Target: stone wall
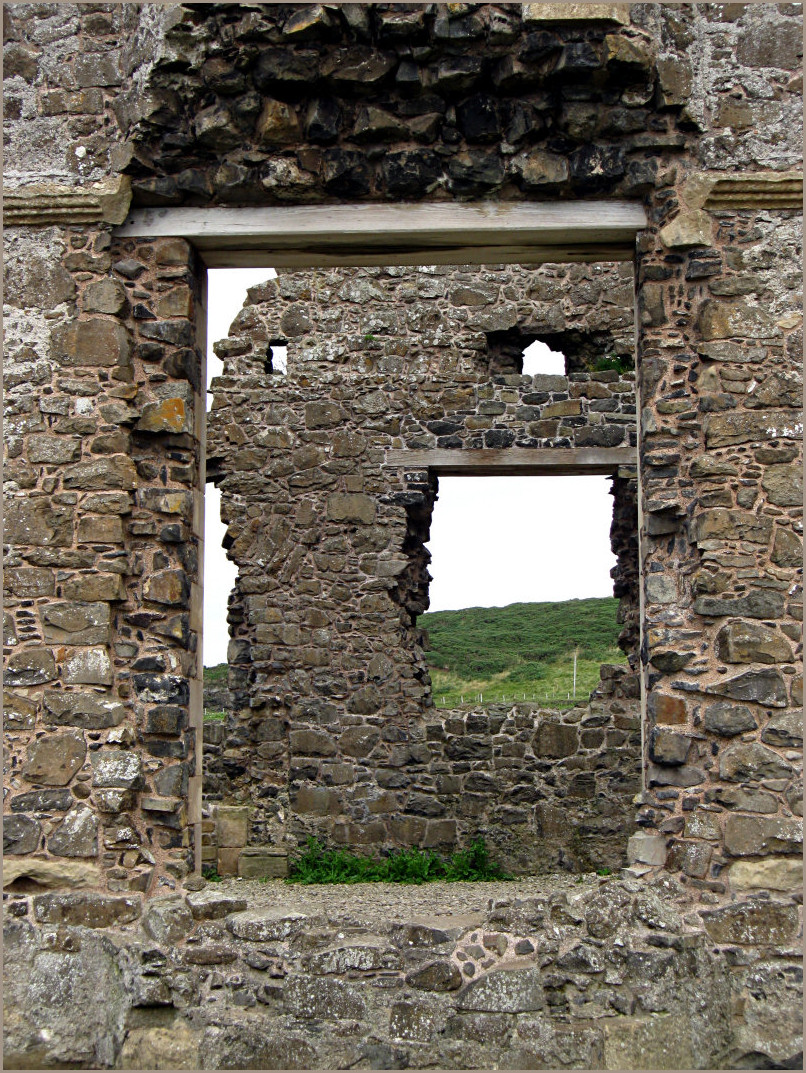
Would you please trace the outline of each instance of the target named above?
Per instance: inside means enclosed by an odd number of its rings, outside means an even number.
[[[493,884],[440,884],[404,889],[381,885],[304,889],[231,880],[196,893],[152,899],[143,912],[136,898],[59,892],[13,897],[7,908],[3,958],[7,970],[4,1059],[7,1068],[294,1069],[491,1069],[798,1068],[801,1064],[802,1005],[797,905],[780,894],[759,893],[742,904],[688,889],[667,875],[651,881],[590,875]]]
[[[105,231],[65,227],[55,294],[48,276],[31,289],[31,251],[51,249],[54,229],[10,236],[10,302],[7,321],[12,341],[6,363],[7,418],[5,603],[7,800],[11,810],[4,828],[4,852],[14,855],[36,853],[56,877],[73,869],[100,879],[102,867],[110,889],[146,890],[157,868],[181,879],[193,862],[187,827],[188,784],[195,771],[194,729],[189,724],[190,679],[196,674],[195,637],[190,608],[193,583],[198,571],[199,398],[201,357],[193,317],[200,300],[193,252],[182,241],[116,245]],[[47,332],[17,347],[13,341],[32,303],[64,298],[46,317]]]
[[[197,693],[193,619],[183,622],[185,588],[197,581],[198,532],[176,522],[172,497],[201,490],[198,330],[203,271],[191,251],[170,239],[174,264],[156,265],[158,249],[117,250],[113,227],[125,217],[131,179],[138,204],[252,204],[411,199],[643,198],[649,222],[638,243],[636,275],[645,678],[647,702],[645,836],[634,851],[704,883],[722,883],[738,866],[785,870],[799,843],[799,581],[800,515],[795,470],[800,454],[797,369],[800,346],[797,191],[801,153],[800,8],[796,5],[606,5],[595,12],[538,6],[485,5],[408,11],[385,7],[89,5],[5,6],[8,421],[10,573],[22,569],[9,593],[10,758],[5,787],[15,865],[63,884],[77,870],[97,885],[139,890],[176,882],[190,862],[192,815],[183,814],[184,783],[201,746],[189,733],[191,693]],[[425,520],[412,506],[378,507],[416,546]],[[422,599],[422,557],[403,586],[412,611]],[[116,269],[130,255],[145,265],[142,288]],[[497,365],[513,356],[511,337],[492,340]],[[53,785],[53,741],[68,761]],[[49,849],[50,838],[83,853],[74,860]],[[422,679],[408,678],[410,702],[426,694]],[[336,541],[346,525],[362,526],[342,516],[330,520]],[[259,539],[283,541],[283,524]],[[165,269],[189,273],[180,287]],[[46,708],[45,690],[63,698]]]
[[[801,801],[802,616],[801,340],[799,282],[784,266],[798,241],[796,220],[768,213],[719,213],[708,253],[689,253],[678,268],[669,252],[650,251],[643,258],[641,271],[665,281],[648,284],[656,310],[647,310],[641,339],[642,443],[645,600],[644,625],[648,659],[649,697],[647,795],[638,822],[672,836],[671,859],[690,875],[703,878],[735,860],[799,848]]]
[[[424,470],[386,461],[389,450],[557,449],[635,445],[634,376],[611,370],[529,375],[501,371],[500,335],[507,331],[527,345],[549,325],[559,334],[596,328],[603,349],[631,323],[629,267],[603,267],[357,269],[286,274],[253,289],[228,338],[215,346],[225,370],[214,382],[208,437],[208,475],[220,485],[228,554],[240,570],[230,604],[229,686],[233,705],[214,782],[223,804],[249,806],[249,842],[277,855],[310,834],[367,849],[419,843],[447,848],[482,831],[519,871],[581,861],[584,829],[540,817],[532,802],[542,798],[548,807],[554,793],[533,794],[530,808],[496,808],[503,796],[524,804],[534,779],[518,769],[540,768],[547,756],[568,756],[576,729],[555,739],[530,710],[507,720],[492,713],[469,720],[485,727],[454,743],[456,714],[436,724],[417,615],[428,608],[427,538],[437,482]],[[619,847],[590,847],[593,855],[622,857],[636,783],[637,738],[632,737],[633,764],[622,765],[623,787],[610,797],[615,783],[596,787],[588,805],[596,812],[609,796]],[[636,546],[616,528],[626,621],[637,614]],[[558,795],[581,796],[569,772],[593,764],[584,751],[574,762],[550,766]],[[617,465],[626,518],[635,506],[629,468]],[[271,346],[287,345],[287,371],[272,370]],[[552,741],[515,762],[521,740]],[[603,731],[588,744],[606,768]],[[554,848],[547,850],[541,826],[549,827]]]
[[[454,12],[445,5],[358,5],[282,8],[266,5],[245,13],[235,5],[210,9],[186,5],[171,20],[149,82],[150,94],[128,106],[136,141],[129,169],[139,205],[305,203],[337,199],[395,199],[409,201],[431,196],[527,198],[588,195],[594,190],[626,196],[643,195],[655,180],[654,152],[686,144],[676,127],[680,72],[666,68],[660,108],[655,105],[654,38],[631,19],[627,5],[600,5],[595,16],[560,17],[535,5],[480,5]],[[590,86],[601,86],[606,100],[592,107]]]
[[[195,630],[190,606],[198,571],[202,420],[199,393],[204,332],[203,282],[196,254],[181,240],[118,246],[111,232],[127,216],[130,182],[119,173],[128,157],[117,109],[123,94],[147,78],[165,9],[126,5],[43,4],[4,7],[5,177],[5,395],[6,407],[4,624],[6,761],[4,779],[6,881],[41,886],[78,884],[139,892],[175,884],[193,868],[193,828],[188,826],[188,800],[196,747],[188,709],[195,676]]]
[[[383,770],[375,773],[378,790],[367,794],[367,779],[355,753],[373,754],[384,729],[380,723],[345,731],[338,745],[352,748],[346,764],[324,750],[329,735],[319,732],[318,753],[295,761],[304,778],[287,821],[285,842],[266,845],[259,795],[254,795],[255,804],[232,804],[230,777],[235,749],[226,747],[230,731],[221,721],[205,724],[205,818],[203,861],[221,875],[237,874],[249,878],[287,874],[286,844],[292,848],[314,834],[333,845],[416,845],[446,854],[483,836],[495,860],[515,875],[623,867],[627,862],[627,839],[635,831],[634,800],[641,787],[639,682],[624,665],[603,666],[602,679],[590,701],[560,713],[526,703],[449,710],[432,709],[425,721],[424,741],[390,751]],[[362,825],[342,815],[337,793],[340,787],[362,782],[370,813]]]
[[[312,5],[13,4],[5,6],[7,1065],[140,1065],[144,1046],[156,1065],[798,1065],[798,970],[791,943],[800,874],[800,5]],[[551,905],[548,948],[543,925],[489,918],[491,949],[514,957],[521,940],[553,951],[537,993],[530,975],[417,999],[423,980],[455,982],[468,959],[478,973],[487,957],[464,945],[428,958],[442,967],[406,980],[410,966],[389,970],[401,990],[394,1022],[363,1016],[382,995],[381,975],[365,988],[339,979],[322,1005],[308,1005],[311,986],[273,953],[275,938],[231,953],[223,939],[242,925],[193,924],[193,909],[155,907],[144,932],[134,923],[161,890],[176,889],[204,832],[198,802],[202,709],[194,646],[202,480],[199,317],[204,271],[189,248],[173,241],[120,249],[113,228],[123,221],[133,186],[136,204],[304,204],[311,201],[642,198],[649,220],[635,256],[645,798],[630,842],[635,871],[666,867],[685,880],[685,899],[699,898],[706,916],[613,938],[611,947],[589,905]],[[399,658],[415,641],[396,632],[401,609],[415,615],[425,593],[421,546],[434,484],[426,473],[399,493],[420,499],[377,503],[375,522],[388,523],[414,554],[409,555],[396,618],[377,613],[381,649],[364,653],[347,674],[365,673],[375,654]],[[350,455],[339,456],[344,486],[327,524],[326,571],[369,523],[348,515],[376,491],[348,486]],[[679,904],[669,876],[605,905],[605,918],[635,916],[667,923],[649,895]],[[236,555],[261,542],[268,560],[282,548],[288,518],[231,535]],[[261,778],[276,756],[277,730],[270,713],[255,756]],[[424,665],[405,679],[404,708],[414,710],[427,694]],[[499,337],[490,353],[513,376],[508,364],[519,339]],[[217,1024],[196,996],[228,996]],[[246,592],[232,611],[236,634],[251,601],[267,594]],[[97,932],[86,925],[132,922],[132,932]],[[281,995],[259,975],[283,971]],[[577,339],[584,360],[598,340]],[[177,946],[193,927],[201,941]]]

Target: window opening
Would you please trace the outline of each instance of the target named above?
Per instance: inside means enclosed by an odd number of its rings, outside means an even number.
[[[271,371],[275,373],[285,375],[287,372],[287,343],[276,343],[269,346]]]
[[[561,351],[552,349],[545,343],[540,340],[536,340],[524,349],[522,353],[522,374],[535,376],[541,374],[558,375],[565,375],[565,356]]]
[[[607,494],[608,478],[472,477],[438,479],[430,463],[402,476],[406,488],[390,490],[389,498],[405,506],[406,530],[395,559],[380,558],[377,575],[401,610],[390,649],[374,652],[365,674],[344,685],[337,656],[331,670],[331,651],[344,652],[340,634],[322,637],[330,629],[331,599],[342,600],[329,578],[352,543],[373,551],[374,531],[365,529],[371,495],[354,480],[352,454],[360,437],[341,436],[335,464],[350,482],[336,493],[335,514],[344,513],[348,533],[331,533],[317,545],[315,561],[298,577],[299,591],[311,595],[301,622],[275,622],[276,608],[269,608],[256,645],[251,632],[260,595],[287,580],[250,572],[249,551],[244,551],[247,567],[242,584],[223,551],[238,538],[259,540],[264,517],[252,489],[242,494],[228,467],[249,489],[261,476],[246,456],[262,446],[260,416],[246,405],[242,421],[236,404],[226,418],[226,427],[215,425],[216,458],[208,453],[207,476],[222,485],[230,530],[218,520],[221,499],[215,487],[207,490],[205,649],[208,708],[204,744],[203,817],[218,816],[221,808],[238,812],[244,843],[203,846],[204,861],[218,866],[221,875],[257,867],[283,870],[287,855],[312,835],[326,843],[343,842],[359,852],[422,843],[453,849],[485,831],[506,866],[521,874],[560,867],[582,868],[623,855],[622,803],[629,808],[638,786],[639,740],[624,733],[624,759],[603,766],[596,752],[603,748],[613,713],[590,708],[587,699],[605,661],[615,665],[611,693],[617,707],[630,672],[618,647],[617,603],[608,580],[613,557],[601,568],[601,595],[569,592],[533,594],[524,583],[531,574],[558,575],[559,552],[541,551],[536,538],[545,530],[560,531],[565,549],[571,542],[559,524],[567,513],[563,505],[550,505],[538,487],[570,486],[573,497],[588,507],[575,523],[577,532],[590,538],[592,508],[587,483],[599,484],[606,509],[601,529],[604,551],[612,510]],[[567,375],[572,356],[564,344],[579,342],[571,330],[553,335],[534,325],[486,333],[488,348],[477,331],[471,344],[440,366],[433,350],[446,344],[428,303],[440,289],[432,279],[451,270],[421,268],[369,273],[344,282],[345,311],[333,301],[318,312],[323,322],[347,333],[351,355],[345,397],[350,398],[350,378],[366,372],[394,377],[409,362],[433,363],[436,378],[479,380],[479,424],[462,426],[459,411],[418,417],[411,427],[406,401],[389,389],[393,406],[401,407],[405,445],[415,452],[453,447],[571,447],[586,419],[573,401],[523,397],[523,413],[507,410],[512,392],[544,391],[545,385],[527,387],[518,377]],[[429,560],[435,555],[432,613],[443,614],[438,591],[443,558],[429,532],[438,486],[444,503],[450,485],[482,484],[473,497],[493,523],[465,574],[465,580],[480,573],[481,564],[512,559],[519,567],[515,589],[490,598],[466,596],[457,603],[461,610],[474,605],[512,612],[512,606],[589,599],[609,605],[609,650],[590,646],[587,635],[576,636],[572,627],[538,652],[537,642],[512,656],[510,640],[528,632],[529,624],[495,623],[491,642],[470,637],[471,654],[477,664],[453,693],[440,685],[437,667],[420,644],[424,628],[433,633],[432,651],[442,655],[446,637],[429,622]],[[319,376],[333,377],[332,363],[343,365],[340,347],[317,347],[284,332],[282,301],[294,300],[255,286],[250,295],[256,307],[267,301],[272,313],[265,317],[257,307],[241,311],[246,287],[276,275],[269,270],[210,272],[211,345],[232,333],[230,349],[217,348],[225,357],[229,375],[237,378],[243,363],[281,377],[287,370],[289,344],[296,374],[306,365],[301,381],[313,392]],[[341,736],[319,724],[338,716],[342,701],[348,716],[347,757],[353,736],[366,733],[371,744],[388,711],[399,717],[380,740],[390,743],[389,758],[342,761],[325,738],[329,733],[342,749]],[[383,280],[412,272],[422,290],[422,307],[407,307],[406,328],[384,303]],[[331,413],[317,397],[310,405],[314,432],[299,460],[305,471],[299,487],[316,488],[317,475],[307,461],[320,445],[336,438]],[[316,529],[315,524],[299,546],[283,543],[290,515],[278,510],[269,539],[277,540],[288,560],[290,577]],[[605,806],[614,811],[595,846],[571,845],[588,812],[598,813]],[[531,518],[514,522],[505,509],[489,501],[492,486],[509,486],[511,502],[532,501],[538,508]],[[216,276],[248,276],[215,328],[211,316],[217,305]],[[370,430],[385,429],[382,392],[368,393],[356,421]],[[392,818],[380,820],[362,804],[365,780],[383,800],[394,790]],[[563,436],[539,427],[542,406],[566,406]],[[432,786],[409,767],[429,763],[446,766],[451,776]],[[512,431],[497,424],[503,412],[531,425],[516,443]],[[387,611],[374,588],[367,589],[365,629],[371,615]],[[480,525],[471,517],[448,553],[452,558]],[[304,665],[284,691],[276,685],[298,658]],[[600,428],[594,404],[589,439],[609,445]],[[499,659],[505,651],[513,666],[478,668],[478,661]],[[549,828],[560,811],[568,838],[556,838]],[[499,324],[507,318],[471,311],[480,324]],[[303,495],[303,517],[317,518],[312,495]],[[213,352],[209,357],[210,378],[220,373],[223,365]],[[407,349],[393,336],[411,331],[416,345]],[[356,767],[361,767],[361,793],[351,790]],[[591,560],[587,546],[573,553],[580,564]],[[544,675],[544,664],[560,662],[559,674]],[[421,738],[442,721],[444,736]],[[448,427],[455,424],[465,433],[461,444]],[[475,693],[479,669],[491,671]],[[385,494],[376,500],[377,512],[389,505]],[[325,600],[315,571],[325,574]],[[566,764],[565,758],[574,756],[584,768]],[[405,773],[395,766],[408,753]],[[303,699],[288,706],[298,688]],[[598,692],[600,710],[610,702]],[[312,641],[300,652],[299,637]],[[590,367],[583,362],[573,370],[584,373]],[[508,398],[489,400],[491,390]],[[581,343],[591,339],[583,324]],[[575,798],[569,812],[565,797]],[[517,754],[523,740],[527,753]],[[284,445],[283,434],[271,434]],[[348,615],[350,593],[344,595]]]
[[[619,609],[612,582],[619,568],[609,537],[614,513],[609,478],[599,476],[537,477],[440,477],[428,545],[431,558],[430,610],[417,621],[426,630],[433,699],[438,708],[468,704],[528,701],[561,708],[585,701],[599,682],[601,664],[626,663],[627,656],[619,649]]]

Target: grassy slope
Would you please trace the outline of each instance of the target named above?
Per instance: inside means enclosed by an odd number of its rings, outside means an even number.
[[[449,706],[460,702],[471,703],[481,693],[486,701],[524,697],[531,700],[564,700],[573,688],[573,651],[578,647],[577,698],[586,698],[599,680],[599,665],[605,662],[620,663],[626,660],[616,644],[619,628],[616,621],[618,602],[615,598],[595,598],[551,603],[513,604],[503,608],[476,608],[425,614],[418,621],[427,632],[430,646],[428,656],[436,705]]]
[[[572,691],[574,649],[578,647],[577,698],[585,699],[598,682],[600,663],[625,663],[625,657],[616,644],[619,628],[616,621],[618,602],[615,598],[592,598],[552,603],[513,604],[503,608],[476,608],[424,614],[418,621],[429,638],[428,659],[436,704],[442,708],[475,701],[480,693],[486,701],[521,699],[562,703]],[[226,665],[204,668],[205,684],[226,684]]]

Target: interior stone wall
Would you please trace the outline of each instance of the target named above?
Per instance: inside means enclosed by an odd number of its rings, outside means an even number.
[[[229,603],[231,712],[214,782],[223,805],[248,805],[249,842],[275,853],[292,850],[308,835],[367,849],[421,843],[449,849],[482,833],[509,865],[523,871],[625,854],[638,778],[639,738],[625,732],[618,745],[633,747],[612,754],[614,714],[576,713],[583,728],[582,752],[576,727],[537,709],[471,718],[487,729],[471,731],[460,714],[435,713],[417,615],[428,608],[427,534],[438,482],[427,471],[386,461],[389,449],[534,449],[635,446],[634,374],[610,370],[534,376],[496,371],[498,333],[515,329],[529,343],[548,324],[562,332],[594,325],[600,338],[631,329],[630,266],[600,265],[594,267],[351,269],[286,274],[255,288],[217,351],[225,366],[215,382],[208,431],[208,476],[219,485],[228,552],[240,572]],[[610,813],[612,842],[580,851],[585,824],[541,824],[539,804],[571,792],[579,812]],[[579,770],[618,768],[589,795],[569,787]],[[271,346],[287,344],[287,371],[273,371]],[[637,587],[624,582],[625,604],[636,603]],[[631,468],[612,465],[627,489]],[[586,734],[597,721],[612,731]],[[638,689],[630,702],[635,731]]]

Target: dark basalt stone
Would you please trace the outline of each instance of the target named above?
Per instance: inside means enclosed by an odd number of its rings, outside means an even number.
[[[456,106],[457,124],[467,140],[473,142],[494,142],[500,140],[501,128],[496,99],[484,94],[477,94]]]
[[[133,204],[152,207],[182,204],[183,194],[178,188],[174,179],[168,176],[153,176],[153,177],[132,180],[132,190]]]
[[[257,92],[250,92],[234,100],[230,107],[231,114],[237,125],[243,132],[251,132],[263,106],[263,99]]]
[[[498,430],[495,429],[487,431],[484,436],[485,446],[491,448],[508,448],[514,443],[515,437],[515,433],[509,430]]]
[[[423,7],[413,10],[400,10],[396,5],[390,10],[377,13],[377,28],[378,40],[382,42],[401,41],[406,41],[411,44],[421,42],[427,39],[427,26]]]
[[[574,150],[569,156],[570,171],[572,181],[577,188],[586,189],[605,188],[623,176],[625,172],[625,165],[623,157],[623,150],[613,147],[589,144]]]
[[[585,428],[580,428],[576,435],[575,440],[577,446],[592,446],[611,447],[618,446],[623,443],[626,429],[621,426],[612,425],[610,426],[604,425]]]
[[[734,736],[751,730],[755,730],[757,725],[750,709],[744,705],[735,704],[728,702],[719,702],[707,708],[705,712],[704,725],[706,730],[728,737]]]
[[[481,193],[501,184],[506,176],[503,162],[496,154],[470,151],[454,157],[448,163],[449,183],[452,192],[459,194]]]
[[[371,182],[370,165],[363,154],[355,150],[329,149],[323,154],[322,175],[324,188],[330,193],[342,197],[365,196],[370,192]]]
[[[388,196],[415,199],[424,195],[439,178],[442,173],[442,160],[435,152],[428,150],[405,150],[387,154],[382,161],[381,172]]]
[[[762,670],[745,672],[731,679],[715,683],[706,688],[706,692],[727,697],[733,700],[754,702],[775,707],[785,707],[787,703],[787,694],[782,675],[777,669],[767,668]]]
[[[321,72],[338,90],[364,95],[370,92],[376,92],[397,66],[397,60],[394,55],[361,45],[357,45],[344,49],[339,49],[329,54],[320,65]]]
[[[444,436],[453,434],[458,432],[463,428],[461,424],[453,421],[445,420],[439,420],[437,421],[427,422],[426,426],[429,431],[438,436]]]
[[[33,817],[23,814],[4,816],[3,825],[3,853],[12,855],[32,853],[38,848],[41,831],[40,825]]]
[[[209,177],[202,169],[188,168],[178,173],[175,180],[178,189],[191,197],[204,201],[209,200],[213,193],[213,188]]]
[[[221,95],[232,95],[244,92],[248,87],[249,83],[247,75],[221,56],[210,57],[202,66],[201,71],[202,81],[215,92]]]
[[[672,766],[678,766],[684,764],[688,756],[693,739],[688,735],[663,728],[655,727],[650,734],[649,752],[650,758],[657,764]]]
[[[483,66],[481,58],[476,56],[451,56],[441,60],[435,70],[431,72],[430,84],[432,88],[439,91],[452,93],[465,91],[476,85],[482,74]]]
[[[773,620],[782,617],[784,606],[784,597],[778,592],[758,590],[749,592],[745,597],[714,597],[706,596],[698,597],[694,602],[694,611],[698,614],[709,617],[738,616]]]
[[[556,34],[546,31],[538,31],[526,35],[517,51],[518,59],[529,64],[545,59],[550,56],[559,54],[562,48],[562,42]]]
[[[155,323],[145,323],[140,326],[140,332],[144,337],[180,346],[190,347],[194,342],[193,326],[187,321],[183,320],[172,321],[162,320]]]
[[[69,810],[76,801],[69,789],[55,789],[53,790],[36,790],[17,795],[11,799],[11,812],[64,811]]]
[[[436,40],[455,41],[466,41],[481,38],[484,34],[485,30],[483,21],[476,15],[471,13],[457,17],[449,15],[439,15],[434,24],[434,36]]]
[[[278,87],[303,90],[308,89],[318,80],[320,60],[318,52],[310,50],[292,50],[284,47],[283,49],[269,49],[261,52],[253,73],[253,80],[258,90],[267,93]]]
[[[186,679],[173,676],[142,673],[132,675],[132,684],[136,693],[143,699],[158,702],[176,704],[180,705],[188,702],[189,696],[189,687]]]
[[[323,97],[312,101],[308,109],[305,128],[308,139],[313,143],[326,145],[335,141],[338,136],[341,117],[341,110],[337,101],[331,97]]]
[[[189,381],[197,391],[200,386],[200,369],[201,365],[200,358],[196,351],[191,348],[183,348],[168,355],[163,362],[163,369],[170,376]]]
[[[576,78],[582,76],[587,76],[602,65],[601,50],[599,46],[587,41],[569,42],[563,47],[553,72],[555,76],[561,76],[565,78]]]
[[[260,181],[260,177],[257,167],[249,168],[239,164],[225,162],[218,166],[212,176],[212,180],[218,200],[226,202],[256,202],[265,197],[266,191]]]
[[[422,88],[423,82],[422,72],[418,64],[411,60],[403,60],[400,64],[395,76],[395,85],[398,90],[405,93],[415,93]]]

